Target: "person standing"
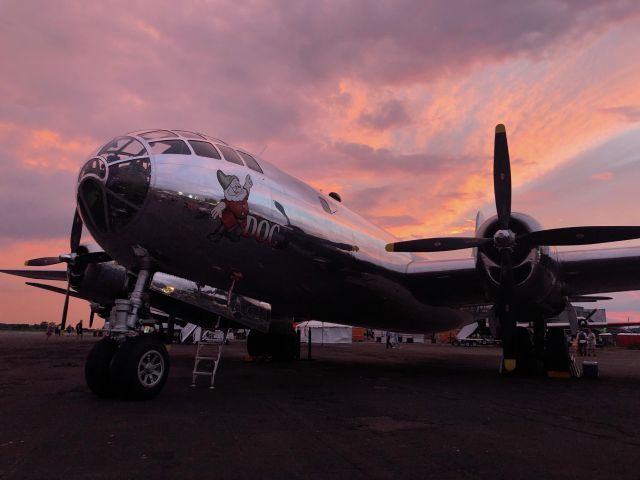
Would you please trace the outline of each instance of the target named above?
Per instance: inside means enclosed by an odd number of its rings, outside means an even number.
[[[81,339],[83,338],[83,323],[81,319],[76,325],[76,332],[77,336]]]
[[[595,357],[596,355],[596,336],[594,332],[590,329],[588,330],[587,339],[587,356],[591,356]]]
[[[584,330],[580,330],[577,335],[578,347],[579,356],[586,356],[587,354],[587,335]]]
[[[394,348],[394,345],[392,343],[392,333],[388,331],[386,333],[386,349],[393,348]]]

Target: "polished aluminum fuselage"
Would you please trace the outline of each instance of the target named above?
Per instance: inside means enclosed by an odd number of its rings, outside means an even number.
[[[123,265],[135,269],[139,260],[134,253],[134,247],[143,247],[153,260],[155,269],[202,284],[223,288],[228,287],[232,271],[243,274],[234,291],[270,303],[274,315],[308,318],[405,331],[440,331],[455,327],[464,321],[459,311],[441,306],[430,306],[416,299],[402,281],[413,258],[410,254],[386,252],[384,246],[395,238],[351,211],[341,203],[289,175],[262,159],[258,159],[264,173],[227,161],[193,155],[161,155],[150,155],[151,175],[148,192],[140,210],[129,224],[119,232],[105,232],[90,228],[92,234],[105,251]],[[243,185],[249,175],[252,183],[246,202],[247,218],[234,218],[228,211],[224,219],[214,213],[221,201],[229,211],[229,192],[218,171],[223,172],[222,178],[236,178]],[[236,222],[234,236],[225,231],[229,222]],[[139,141],[149,147],[144,139],[137,137]]]

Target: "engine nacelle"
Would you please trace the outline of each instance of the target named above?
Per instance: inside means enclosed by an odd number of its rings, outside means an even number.
[[[128,273],[125,267],[124,267],[111,262],[107,263],[102,263],[88,264],[80,271],[71,271],[71,284],[82,296],[100,304],[112,304],[115,298],[122,298],[127,296],[132,278]]]
[[[566,302],[561,293],[555,264],[549,256],[549,247],[530,247],[516,244],[512,252],[513,266],[513,275],[515,287],[514,294],[523,310],[518,313],[520,321],[525,321],[530,314],[532,318],[542,316],[551,316],[560,312],[564,309]],[[491,243],[478,249],[475,253],[477,267],[487,280],[488,287],[496,296],[500,285],[501,259],[500,250]],[[533,218],[527,215],[513,212],[509,228],[517,236],[529,232],[541,230],[542,226]],[[476,237],[491,238],[500,228],[498,219],[494,216],[481,224],[477,229]]]
[[[515,244],[512,255],[514,280],[516,285],[522,285],[530,279],[541,259],[541,254],[548,254],[548,247],[528,247]],[[476,253],[476,260],[494,284],[499,285],[500,281],[500,269],[501,255],[499,250],[492,243],[478,249]],[[542,226],[533,218],[527,215],[514,212],[511,218],[510,229],[516,236],[534,231],[541,230]],[[477,237],[491,238],[500,228],[498,219],[494,216],[478,226],[476,233]]]

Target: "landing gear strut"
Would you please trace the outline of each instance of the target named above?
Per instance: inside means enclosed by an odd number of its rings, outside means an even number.
[[[90,352],[85,365],[85,375],[87,383],[92,392],[101,397],[112,397],[117,395],[131,399],[150,399],[159,394],[167,379],[170,368],[169,356],[165,347],[162,334],[154,333],[148,334],[142,333],[141,315],[148,314],[147,292],[153,275],[149,258],[144,249],[138,248],[135,253],[140,257],[140,267],[135,285],[128,299],[120,299],[116,300],[109,319],[110,327],[109,337],[103,339],[96,343]]]

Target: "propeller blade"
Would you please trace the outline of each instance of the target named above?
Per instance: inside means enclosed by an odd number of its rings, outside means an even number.
[[[597,313],[598,309],[594,309],[585,317],[585,320],[587,323],[590,318],[596,313]]]
[[[24,264],[26,266],[35,266],[33,267],[47,266],[62,263],[63,261],[58,257],[42,257],[40,258],[30,259],[25,261]]]
[[[516,327],[516,322],[513,313],[512,303],[513,299],[513,268],[512,253],[509,248],[504,248],[501,253],[501,267],[499,297],[496,306],[496,312],[500,323],[503,352],[503,368],[508,372],[512,372],[516,367],[516,345],[515,341]]]
[[[393,252],[434,252],[455,250],[478,247],[486,244],[492,241],[491,239],[470,237],[443,237],[437,238],[422,239],[390,243],[385,246],[386,251]]]
[[[518,237],[517,241],[533,246],[553,246],[576,245],[582,245],[613,242],[640,238],[640,226],[586,226],[584,227],[571,227],[543,230],[528,233]]]
[[[494,160],[493,172],[494,176],[494,191],[497,215],[502,229],[508,229],[511,216],[511,181],[510,164],[506,132],[504,124],[498,124],[495,129]]]
[[[578,332],[579,327],[577,313],[574,306],[569,302],[567,305],[567,312],[570,328],[571,334],[575,336]]]
[[[66,325],[66,324],[68,309],[70,293],[70,278],[67,283],[67,287],[66,287],[64,304],[61,322],[61,328],[63,331]]]
[[[82,234],[83,224],[82,220],[78,211],[78,209],[76,206],[70,237],[70,251],[75,253],[79,246]]]
[[[66,289],[46,284],[35,282],[25,282],[25,284],[31,286],[49,291],[61,294],[66,294]],[[73,297],[85,300],[87,299],[76,292],[70,290],[69,294]]]
[[[504,296],[503,300],[508,300],[510,303],[513,289],[513,275],[512,252],[508,247],[501,250],[501,257],[500,288],[500,292],[501,296]]]

